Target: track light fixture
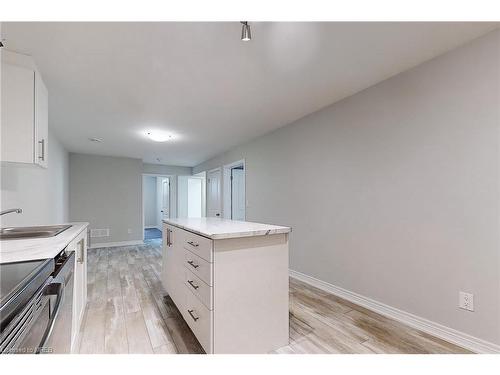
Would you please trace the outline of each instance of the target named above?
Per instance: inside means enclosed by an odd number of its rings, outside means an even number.
[[[241,21],[240,23],[242,24],[241,39],[243,41],[250,41],[251,39],[251,31],[250,26],[247,21]]]

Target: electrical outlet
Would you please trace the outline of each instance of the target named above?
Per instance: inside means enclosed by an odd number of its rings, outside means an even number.
[[[132,229],[129,228],[128,230],[128,234],[131,234],[132,233]]]
[[[468,293],[460,291],[459,294],[459,307],[466,310],[470,311],[474,311],[474,297],[472,293]]]

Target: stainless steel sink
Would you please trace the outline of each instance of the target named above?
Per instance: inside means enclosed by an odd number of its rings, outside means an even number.
[[[55,225],[51,226],[42,226],[24,227],[20,227],[0,228],[0,240],[13,239],[45,238],[49,237],[53,237],[61,233],[71,227],[71,225]]]

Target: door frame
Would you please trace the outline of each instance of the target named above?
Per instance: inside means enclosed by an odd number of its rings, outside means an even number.
[[[170,191],[169,192],[169,208],[172,213],[172,186],[175,179],[175,185],[177,182],[174,175],[161,174],[149,173],[141,173],[141,198],[142,204],[141,208],[142,226],[142,240],[144,241],[145,224],[144,211],[144,203],[145,205],[143,189],[144,191],[144,177],[161,177],[168,178],[169,180]],[[176,197],[176,190],[175,195]],[[177,205],[176,208],[177,210]]]
[[[222,215],[224,219],[231,219],[232,214],[231,209],[231,169],[237,166],[243,165],[245,184],[245,221],[246,219],[246,206],[247,184],[247,172],[245,158],[237,161],[227,164],[223,166],[222,187]]]
[[[206,208],[205,213],[206,211],[206,215],[208,218],[208,211],[209,213],[208,204],[209,197],[208,192],[208,185],[209,187],[208,179],[208,175],[211,173],[215,172],[219,172],[219,177],[221,185],[223,184],[222,168],[221,167],[217,167],[206,171],[206,190],[205,194],[206,198]],[[223,190],[221,187],[220,192],[220,196],[221,195],[219,198],[221,206],[221,212],[223,209],[223,201],[222,203],[223,195]]]

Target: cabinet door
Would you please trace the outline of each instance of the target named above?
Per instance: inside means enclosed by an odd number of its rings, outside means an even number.
[[[48,165],[48,92],[39,74],[35,74],[35,158],[34,163],[46,168]]]
[[[170,295],[175,294],[174,287],[175,283],[176,265],[176,258],[174,243],[174,233],[173,228],[169,226],[164,224],[163,227],[163,254],[162,265],[163,263],[162,272],[162,278],[164,285],[164,287],[169,294]]]
[[[183,272],[183,259],[182,246],[178,243],[177,236],[179,230],[173,227],[164,224],[165,239],[164,237],[163,259],[164,265],[162,269],[162,279],[164,283],[164,286],[167,292],[179,309],[184,305],[183,300],[184,293]]]
[[[73,317],[72,340],[72,345],[74,351],[77,347],[78,337],[86,306],[87,298],[87,248],[86,243],[87,239],[85,229],[73,242],[72,240],[76,258],[75,264],[74,283],[73,306]]]
[[[161,279],[164,289],[168,291],[169,287],[168,286],[169,282],[168,271],[167,273],[168,266],[169,244],[169,234],[167,231],[168,227],[164,224],[163,223],[162,238],[162,270]]]
[[[28,68],[6,63],[2,61],[1,76],[1,131],[2,135],[1,148],[1,160],[9,162],[34,163],[34,152],[35,126],[34,122],[35,110],[34,96],[35,78],[35,74],[34,70]]]

